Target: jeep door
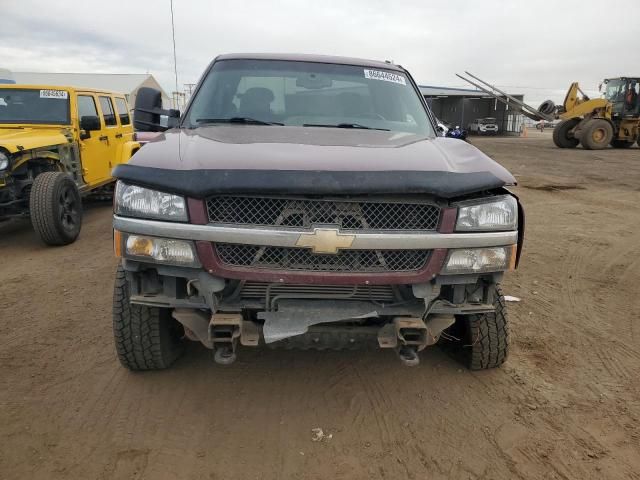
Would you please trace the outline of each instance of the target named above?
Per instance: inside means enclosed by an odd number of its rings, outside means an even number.
[[[97,95],[88,92],[78,93],[77,99],[78,117],[81,124],[84,116],[93,116],[98,118],[100,123],[100,130],[88,132],[81,136],[80,142],[80,154],[82,165],[82,172],[84,181],[90,186],[98,185],[110,177],[110,166],[109,168],[110,157],[113,153],[112,147],[110,146],[104,119],[98,109],[98,100]]]
[[[107,94],[98,94],[99,106],[102,113],[104,124],[104,129],[101,138],[106,138],[106,142],[108,147],[108,153],[104,167],[104,178],[111,178],[111,170],[117,163],[118,154],[121,152],[123,140],[123,134],[120,127],[111,96]]]
[[[125,98],[117,96],[113,96],[112,98],[116,111],[116,116],[118,124],[116,133],[115,134],[115,140],[117,143],[117,148],[116,155],[112,161],[112,167],[114,167],[118,164],[128,161],[130,155],[123,152],[123,147],[126,142],[133,140],[133,128],[129,108]]]

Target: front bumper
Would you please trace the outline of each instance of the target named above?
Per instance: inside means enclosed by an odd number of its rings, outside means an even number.
[[[125,234],[136,234],[154,237],[194,241],[200,263],[206,272],[217,277],[250,281],[323,284],[362,285],[414,284],[430,281],[441,272],[449,249],[513,246],[518,243],[518,231],[480,233],[452,233],[448,225],[439,232],[411,233],[370,233],[357,232],[347,235],[352,243],[347,247],[341,247],[340,251],[429,251],[428,260],[420,268],[406,271],[362,272],[353,271],[337,272],[258,268],[226,264],[220,259],[214,244],[248,245],[292,249],[299,247],[300,239],[309,234],[307,230],[283,229],[279,230],[218,225],[199,225],[136,219],[114,216],[114,229]],[[515,250],[511,256],[515,262]]]
[[[454,217],[446,214],[438,232],[400,233],[353,232],[351,244],[339,250],[370,249],[376,251],[427,250],[429,254],[423,267],[417,271],[360,273],[354,272],[298,271],[230,266],[223,263],[217,254],[216,245],[228,243],[300,249],[300,237],[310,232],[298,229],[272,229],[163,222],[114,216],[116,251],[122,253],[128,234],[190,241],[195,245],[199,267],[165,265],[123,255],[123,264],[128,280],[130,301],[137,304],[173,309],[173,317],[184,325],[189,336],[210,348],[238,341],[244,345],[257,345],[262,337],[266,343],[277,343],[286,338],[302,338],[301,333],[314,331],[313,342],[322,336],[314,330],[320,328],[353,342],[355,333],[372,332],[381,347],[395,347],[408,321],[411,325],[408,331],[419,332],[418,350],[436,342],[440,331],[453,322],[453,316],[479,314],[494,311],[493,285],[501,281],[503,271],[484,273],[447,275],[441,274],[449,249],[468,249],[488,247],[511,247],[512,267],[515,260],[519,232],[453,233]]]

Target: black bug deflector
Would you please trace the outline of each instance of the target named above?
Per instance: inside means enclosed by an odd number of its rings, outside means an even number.
[[[324,171],[294,170],[290,171],[278,170],[178,170],[143,167],[132,165],[120,165],[114,171],[114,176],[124,181],[198,198],[216,194],[233,193],[255,193],[276,194],[284,192],[291,194],[429,194],[444,198],[452,198],[480,191],[498,188],[506,185],[505,181],[490,172],[463,173],[430,171]]]

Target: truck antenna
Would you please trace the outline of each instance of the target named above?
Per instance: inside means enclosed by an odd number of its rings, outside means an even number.
[[[174,64],[175,84],[175,89],[178,93],[178,79],[177,66],[176,51],[175,34],[174,15],[173,4],[173,0],[170,0],[171,18],[172,31],[173,53]]]

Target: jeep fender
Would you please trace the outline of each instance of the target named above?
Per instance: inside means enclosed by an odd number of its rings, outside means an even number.
[[[132,156],[141,148],[141,144],[136,141],[126,141],[122,146],[119,157],[117,161],[118,164],[127,163]]]

